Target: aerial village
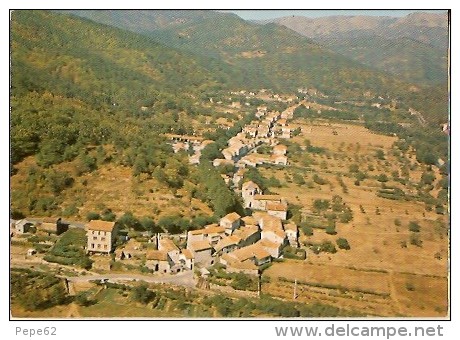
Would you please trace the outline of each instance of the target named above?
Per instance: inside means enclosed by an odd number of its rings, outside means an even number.
[[[285,246],[298,247],[298,227],[292,223],[286,223],[288,208],[287,200],[279,195],[265,194],[256,183],[249,181],[242,183],[244,174],[248,167],[256,167],[264,163],[282,166],[288,165],[287,147],[280,143],[280,139],[291,139],[292,130],[287,121],[293,117],[294,105],[281,112],[269,112],[266,106],[258,106],[255,120],[247,125],[235,136],[228,140],[228,146],[221,151],[224,158],[213,159],[213,166],[228,165],[236,166],[237,170],[232,179],[227,175],[222,175],[226,184],[241,196],[245,209],[252,211],[252,215],[242,217],[237,212],[232,212],[221,218],[219,223],[209,224],[198,230],[192,230],[182,235],[184,247],[180,247],[172,240],[176,236],[165,233],[156,234],[147,241],[155,245],[155,249],[143,250],[125,235],[123,244],[116,246],[116,240],[120,235],[115,221],[92,220],[85,224],[81,223],[76,227],[86,228],[87,242],[86,252],[94,259],[93,269],[98,269],[99,258],[112,253],[115,261],[129,260],[138,256],[144,251],[145,265],[151,273],[164,274],[172,274],[189,270],[203,269],[218,263],[223,264],[228,272],[243,272],[247,274],[258,274],[261,266],[280,257]],[[69,228],[69,224],[58,218],[46,218],[42,220],[36,219],[24,219],[17,221],[11,221],[11,235],[27,233],[31,226],[43,232],[60,235]],[[174,152],[191,148],[193,152],[189,157],[190,164],[199,164],[201,153],[205,146],[213,142],[197,136],[174,135],[170,134],[164,137],[169,138]],[[257,148],[265,144],[273,148],[271,155],[257,153]],[[27,254],[33,256],[37,250],[31,248]],[[240,103],[232,103],[233,108]],[[99,269],[112,269],[102,266]]]

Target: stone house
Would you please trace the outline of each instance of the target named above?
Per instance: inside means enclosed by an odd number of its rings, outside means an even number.
[[[239,246],[241,239],[241,238],[235,235],[231,235],[221,239],[216,245],[214,248],[215,250],[215,255],[220,255],[231,252],[237,249]]]
[[[260,213],[260,215],[257,215],[258,221],[259,224],[262,230],[267,229],[283,229],[282,221],[279,217],[273,216],[266,213]]]
[[[244,207],[247,208],[251,208],[253,204],[254,198],[257,194],[258,195],[262,193],[262,191],[259,186],[255,183],[251,181],[250,181],[243,183],[241,192],[244,203]]]
[[[111,222],[99,220],[92,220],[86,224],[87,236],[87,252],[94,253],[94,252],[103,253],[110,253],[113,249],[117,234],[118,229],[115,222]]]
[[[227,235],[231,235],[236,229],[240,227],[241,223],[241,217],[238,213],[234,212],[232,212],[221,218],[220,223],[219,223],[221,227],[225,228],[225,232]]]
[[[257,244],[254,244],[249,246],[238,249],[232,252],[225,254],[221,257],[221,262],[225,265],[230,262],[244,262],[249,261],[256,265],[256,266],[260,266],[266,263],[271,261],[271,255],[261,246]]]
[[[166,252],[168,256],[168,261],[170,262],[171,270],[175,266],[180,264],[180,258],[179,260],[180,250],[172,240],[168,238],[163,238],[158,240],[158,250],[161,251]]]
[[[270,157],[270,162],[273,164],[277,165],[281,165],[285,166],[288,164],[288,160],[287,156],[283,155],[279,155],[273,154]]]
[[[168,273],[171,271],[171,261],[166,251],[154,250],[149,250],[146,254],[146,259],[145,266],[155,272]]]
[[[296,224],[291,223],[286,225],[285,224],[284,229],[290,246],[294,247],[298,247],[299,246],[298,239],[298,228]]]
[[[247,225],[235,231],[233,235],[239,237],[240,241],[239,243],[239,247],[244,247],[255,243],[259,240],[261,236],[259,228],[255,225]]]
[[[273,242],[268,239],[261,239],[261,240],[256,243],[256,244],[260,246],[264,249],[270,254],[272,258],[279,258],[284,245],[282,244],[284,243],[279,243]]]
[[[188,249],[191,242],[207,240],[211,245],[215,245],[221,238],[225,236],[226,229],[216,224],[211,224],[213,225],[209,225],[202,229],[189,231],[187,234],[187,247]]]
[[[212,255],[212,251],[213,249],[208,240],[203,240],[201,241],[194,241],[187,245],[187,249],[189,249],[193,255],[195,265],[197,265],[205,267],[213,264],[214,262]]]
[[[42,222],[37,224],[36,226],[38,231],[42,231],[48,233],[53,233],[59,235],[63,233],[68,230],[68,224],[63,223],[61,218],[57,218],[47,217],[42,220]]]
[[[253,198],[251,207],[250,208],[257,210],[261,210],[266,211],[267,209],[267,204],[270,203],[281,203],[284,201],[282,197],[278,195],[269,195],[255,194]]]
[[[288,207],[286,202],[277,203],[273,202],[268,202],[266,205],[266,210],[269,215],[277,217],[281,219],[281,220],[285,220],[287,219],[287,215]]]
[[[275,243],[284,245],[285,243],[286,238],[286,234],[284,230],[282,229],[263,229],[261,233],[261,240],[268,240]]]

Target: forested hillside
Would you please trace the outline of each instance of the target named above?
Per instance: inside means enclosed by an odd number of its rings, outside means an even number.
[[[12,208],[28,214],[73,215],[95,209],[107,216],[107,206],[102,206],[97,202],[118,202],[117,214],[131,204],[150,206],[158,187],[172,197],[184,187],[191,196],[181,196],[184,202],[175,206],[182,214],[192,218],[211,214],[210,207],[220,215],[238,208],[239,204],[215,169],[204,166],[200,169],[189,166],[187,152],[174,153],[162,133],[194,134],[196,128],[209,130],[203,136],[218,142],[203,151],[203,158],[209,160],[218,157],[227,140],[236,134],[262,101],[241,96],[237,100],[253,101],[232,114],[230,92],[236,90],[257,91],[263,87],[291,95],[300,87],[315,87],[328,95],[319,99],[330,104],[343,100],[367,100],[369,104],[379,96],[384,96],[384,102],[397,103],[399,113],[391,116],[382,111],[364,118],[371,129],[388,134],[398,133],[415,145],[421,145],[419,153],[422,161],[433,165],[439,156],[447,159],[446,136],[440,132],[439,124],[447,122],[447,102],[446,87],[442,85],[430,88],[414,86],[330,52],[308,39],[286,28],[274,24],[262,25],[251,24],[233,15],[218,15],[190,16],[190,20],[176,20],[174,25],[167,24],[171,17],[163,16],[162,30],[155,30],[146,36],[103,25],[70,15],[44,11],[17,11],[12,13],[11,34],[11,112],[10,117],[11,165],[12,181]],[[422,129],[404,130],[398,124],[409,107],[421,111],[429,124]],[[224,129],[215,122],[219,119],[233,119],[233,128]],[[185,208],[193,199],[205,203],[208,209],[198,202],[194,211]],[[103,182],[102,174],[118,176],[125,179]],[[96,188],[102,182],[97,195],[89,191],[88,187]],[[213,105],[210,97],[223,104],[218,108]],[[435,145],[434,153],[427,152],[430,145]],[[205,185],[201,184],[203,176],[209,180]]]
[[[269,21],[289,28],[329,48],[333,51],[369,66],[398,76],[408,81],[423,84],[434,84],[445,83],[447,76],[448,22],[447,13],[413,13],[404,17],[354,16],[335,16],[316,18],[309,18],[301,16],[293,16],[274,19]],[[260,23],[267,24],[267,20]]]
[[[114,171],[129,178],[117,183],[126,183],[121,190],[128,189],[133,200],[139,196],[138,184],[142,181],[139,176],[143,174],[157,185],[164,186],[166,191],[180,189],[189,175],[187,154],[175,154],[161,133],[192,133],[191,120],[200,115],[211,115],[210,108],[202,105],[201,97],[208,92],[215,93],[231,85],[234,71],[216,60],[204,57],[191,57],[186,54],[159,44],[146,37],[66,15],[40,11],[17,11],[12,14],[11,42],[12,52],[12,78],[10,127],[12,174],[20,173],[12,180],[12,211],[30,214],[56,214],[73,215],[79,212],[79,206],[86,204],[86,211],[103,202],[120,201],[112,192],[111,200],[105,193],[99,203],[86,190],[87,183],[99,183],[97,171]],[[210,185],[225,186],[217,191],[228,190],[220,177],[218,182]],[[118,208],[124,210],[128,206],[122,203]],[[103,192],[114,189],[104,187]],[[220,211],[229,208],[225,204]]]
[[[441,48],[446,45],[446,20],[440,15],[426,15],[418,13],[403,18],[355,17],[331,17],[315,19],[300,17],[281,18],[273,23],[257,24],[246,21],[231,13],[222,13],[210,11],[70,11],[73,15],[78,15],[116,27],[120,27],[144,34],[169,46],[192,52],[197,56],[211,56],[225,62],[236,73],[231,78],[235,85],[245,88],[270,88],[281,91],[294,91],[299,87],[315,87],[325,93],[343,98],[387,95],[399,99],[409,106],[420,108],[429,122],[436,124],[447,121],[446,53]],[[432,91],[430,86],[435,86],[438,90]],[[411,81],[417,82],[416,87],[412,86]],[[432,102],[439,102],[435,109]],[[419,96],[420,91],[428,96]],[[299,35],[291,29],[307,36]],[[243,70],[244,78],[238,70]]]
[[[218,13],[211,11],[190,11],[173,14],[169,11],[153,11],[134,13],[127,11],[117,11],[103,14],[98,11],[70,11],[74,14],[82,16],[117,27],[122,27],[144,34],[170,47],[192,52],[196,55],[218,58],[230,64],[233,68],[242,69],[247,78],[234,79],[240,86],[260,88],[264,87],[282,91],[295,91],[298,87],[313,86],[325,92],[347,95],[360,96],[365,92],[380,93],[406,91],[407,84],[333,52],[289,29],[275,24],[260,25],[248,22],[231,13]],[[147,29],[144,23],[147,15],[153,23]],[[127,26],[128,19],[133,19],[133,23]]]
[[[12,144],[13,164],[28,154],[38,153],[44,164],[50,164],[74,157],[84,145],[126,139],[132,133],[136,135],[146,125],[138,126],[134,117],[139,115],[141,106],[150,106],[155,114],[148,117],[148,122],[157,128],[155,135],[162,131],[170,131],[175,125],[174,117],[166,114],[173,111],[193,113],[196,108],[194,97],[204,91],[220,89],[230,83],[232,71],[228,69],[224,71],[225,65],[217,61],[205,58],[192,58],[175,50],[164,47],[142,36],[67,16],[43,11],[18,11],[13,13],[11,37],[12,53]]]

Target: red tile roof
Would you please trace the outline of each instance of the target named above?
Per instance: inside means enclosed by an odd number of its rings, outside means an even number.
[[[91,220],[86,225],[88,230],[111,232],[112,232],[115,226],[115,222],[111,222],[99,220]]]

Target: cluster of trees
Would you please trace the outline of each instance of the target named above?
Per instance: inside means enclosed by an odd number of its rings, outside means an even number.
[[[415,149],[417,161],[423,164],[432,165],[437,165],[439,157],[445,161],[449,159],[448,143],[449,139],[447,135],[442,132],[439,126],[421,126],[416,122],[414,122],[413,126],[403,127],[396,122],[380,121],[375,121],[371,119],[365,121],[365,126],[370,130],[389,135],[397,135],[401,141],[397,145],[401,151],[406,152],[409,145]],[[445,119],[447,120],[447,115]]]
[[[260,172],[258,168],[254,167],[250,167],[244,174],[244,181],[252,181],[258,185],[261,189],[261,190],[265,192],[269,190],[270,187],[281,187],[281,183],[278,179],[273,176],[272,176],[268,178],[264,177]]]
[[[76,265],[82,268],[90,269],[93,263],[86,253],[85,249],[87,242],[86,233],[84,229],[76,228],[72,228],[63,233],[62,235],[44,258],[47,262],[53,262],[65,265]]]
[[[221,295],[216,295],[203,298],[203,304],[210,307],[214,307],[221,316],[226,317],[239,317],[262,316],[289,317],[305,317],[338,316],[351,314],[343,310],[326,304],[317,303],[311,304],[306,304],[284,301],[268,296],[264,295],[259,299],[237,298],[232,298]]]
[[[12,268],[10,277],[11,297],[13,303],[17,303],[27,310],[31,311],[44,309],[70,302],[67,293],[65,285],[62,279],[56,277],[50,274],[21,268]]]
[[[360,116],[356,113],[347,111],[329,110],[317,110],[310,108],[305,107],[304,105],[299,105],[294,111],[294,118],[305,118],[310,119],[319,118],[331,120],[339,120],[350,121],[359,120]]]
[[[196,184],[196,190],[193,191],[192,195],[197,198],[209,204],[213,209],[215,216],[220,218],[229,213],[235,211],[244,216],[244,212],[239,198],[234,191],[230,190],[216,169],[211,164],[204,162],[197,169],[196,175],[194,179]]]
[[[332,200],[322,199],[315,199],[313,202],[313,211],[325,217],[329,221],[334,221],[338,220],[342,223],[346,223],[350,222],[353,218],[353,213],[350,207],[343,201],[342,197],[336,195],[332,197]]]

